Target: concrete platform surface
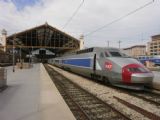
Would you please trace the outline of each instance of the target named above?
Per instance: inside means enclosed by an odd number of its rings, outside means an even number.
[[[12,71],[12,67],[8,67],[7,70],[8,74],[7,79],[8,88],[4,91],[0,93],[0,120],[75,120],[74,116],[73,115],[61,96],[45,70],[45,69],[42,64],[35,64],[33,68],[29,69],[25,69],[19,70],[21,69],[16,69],[14,73]]]

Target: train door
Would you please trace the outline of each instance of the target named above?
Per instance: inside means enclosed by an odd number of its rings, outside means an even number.
[[[96,54],[94,54],[93,63],[93,71],[95,74],[96,70]]]
[[[94,54],[93,60],[93,64],[91,76],[92,79],[96,79],[96,54]]]

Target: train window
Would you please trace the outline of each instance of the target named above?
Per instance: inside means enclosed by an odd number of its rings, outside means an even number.
[[[88,48],[90,49],[81,50],[76,52],[76,54],[80,54],[85,53],[93,52],[93,48]]]
[[[121,57],[122,55],[118,52],[109,51],[111,52],[109,53],[113,56],[111,57]]]
[[[105,56],[108,57],[109,57],[108,52],[105,52]]]
[[[100,58],[104,58],[104,54],[102,53],[100,53]]]
[[[128,68],[128,71],[135,73],[138,72],[147,72],[147,70],[141,67],[137,67],[139,68]]]

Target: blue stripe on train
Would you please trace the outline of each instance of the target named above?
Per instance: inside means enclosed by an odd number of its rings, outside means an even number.
[[[91,59],[66,59],[68,60],[63,60],[62,63],[65,64],[73,65],[77,66],[86,67],[90,67],[91,65]]]

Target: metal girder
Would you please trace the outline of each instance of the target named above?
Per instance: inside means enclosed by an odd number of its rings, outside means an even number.
[[[12,47],[17,48],[46,48],[51,49],[49,48],[54,49],[76,49],[72,47],[73,48],[69,47],[59,47],[45,46],[28,46],[16,45],[12,46],[14,45],[8,45],[6,46],[0,46],[0,48],[5,48],[3,47],[10,48],[14,48]]]
[[[7,38],[7,46],[5,46],[3,47],[9,48],[13,48],[13,41],[14,43],[14,47],[17,48],[48,48],[64,50],[66,49],[70,50],[79,49],[79,44],[80,44],[79,40],[57,29],[47,24],[45,24],[28,30],[23,31],[19,33],[17,33],[8,37]]]

